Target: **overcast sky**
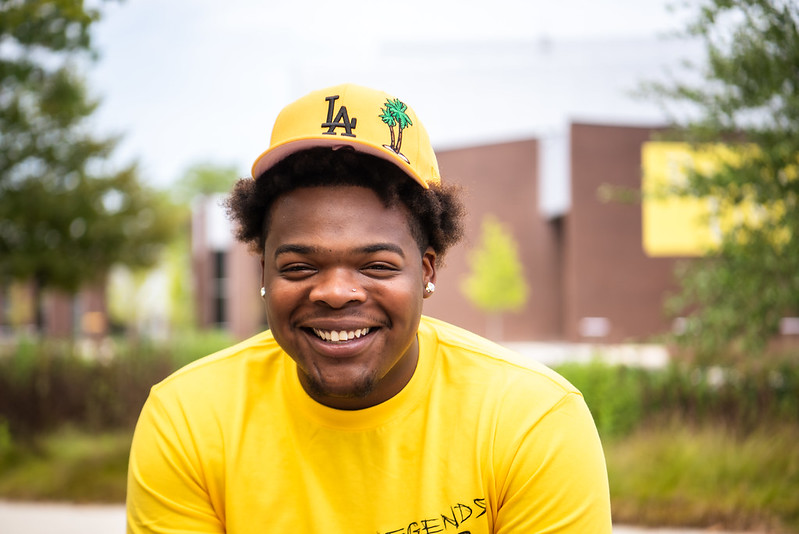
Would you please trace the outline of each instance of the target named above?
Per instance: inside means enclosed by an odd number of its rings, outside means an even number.
[[[124,135],[116,158],[121,161],[138,160],[145,180],[165,188],[193,163],[208,162],[235,166],[246,177],[252,160],[266,148],[273,120],[282,106],[314,89],[349,81],[382,89],[403,99],[416,110],[437,148],[548,134],[569,119],[632,122],[655,122],[659,117],[651,105],[633,101],[628,94],[640,78],[657,76],[666,66],[678,63],[686,48],[662,43],[658,36],[685,26],[685,13],[667,11],[667,0],[406,0],[392,3],[373,0],[304,1],[298,0],[129,0],[118,3],[103,3],[104,17],[95,30],[95,44],[101,56],[88,73],[91,91],[103,100],[94,122],[97,130]]]

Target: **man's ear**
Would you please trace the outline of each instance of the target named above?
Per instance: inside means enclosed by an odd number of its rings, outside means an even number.
[[[429,246],[424,252],[422,256],[423,280],[423,288],[429,283],[435,284],[436,280],[436,261],[437,257],[435,251]],[[423,291],[424,298],[431,296],[432,292]]]

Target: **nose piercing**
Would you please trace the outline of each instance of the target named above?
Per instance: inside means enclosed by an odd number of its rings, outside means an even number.
[[[352,288],[351,291],[353,292],[357,292],[357,289],[356,288]]]

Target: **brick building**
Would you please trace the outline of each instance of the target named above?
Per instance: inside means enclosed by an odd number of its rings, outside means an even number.
[[[641,189],[641,147],[656,129],[650,128],[585,124],[570,124],[568,139],[563,151],[549,152],[540,141],[530,140],[445,151],[438,155],[444,178],[462,183],[468,190],[469,217],[467,235],[476,237],[483,214],[492,213],[510,228],[519,246],[520,257],[531,292],[526,306],[522,311],[505,315],[503,332],[505,341],[545,340],[613,342],[646,341],[651,336],[671,330],[671,323],[662,312],[663,297],[673,285],[672,276],[675,258],[649,258],[642,248],[640,203],[624,203],[603,198],[605,191]],[[486,334],[486,318],[471,306],[459,290],[459,282],[467,273],[466,253],[472,242],[452,252],[441,275],[435,299],[428,299],[426,312],[446,319],[479,333]],[[566,204],[552,209],[544,197],[546,180],[566,180]],[[567,159],[561,172],[552,177],[544,160],[558,157]]]
[[[48,337],[65,338],[77,337],[99,339],[106,335],[109,330],[106,296],[106,287],[104,282],[89,284],[73,295],[55,290],[46,290],[37,298],[34,284],[19,282],[0,286],[0,341],[18,334],[29,335],[41,334]]]

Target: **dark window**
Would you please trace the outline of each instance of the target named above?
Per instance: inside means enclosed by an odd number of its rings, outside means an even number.
[[[222,251],[215,251],[213,254],[213,271],[212,280],[213,288],[212,303],[213,323],[219,327],[224,327],[227,321],[227,315],[226,310],[227,306],[226,289],[227,284],[226,275],[226,253]]]

